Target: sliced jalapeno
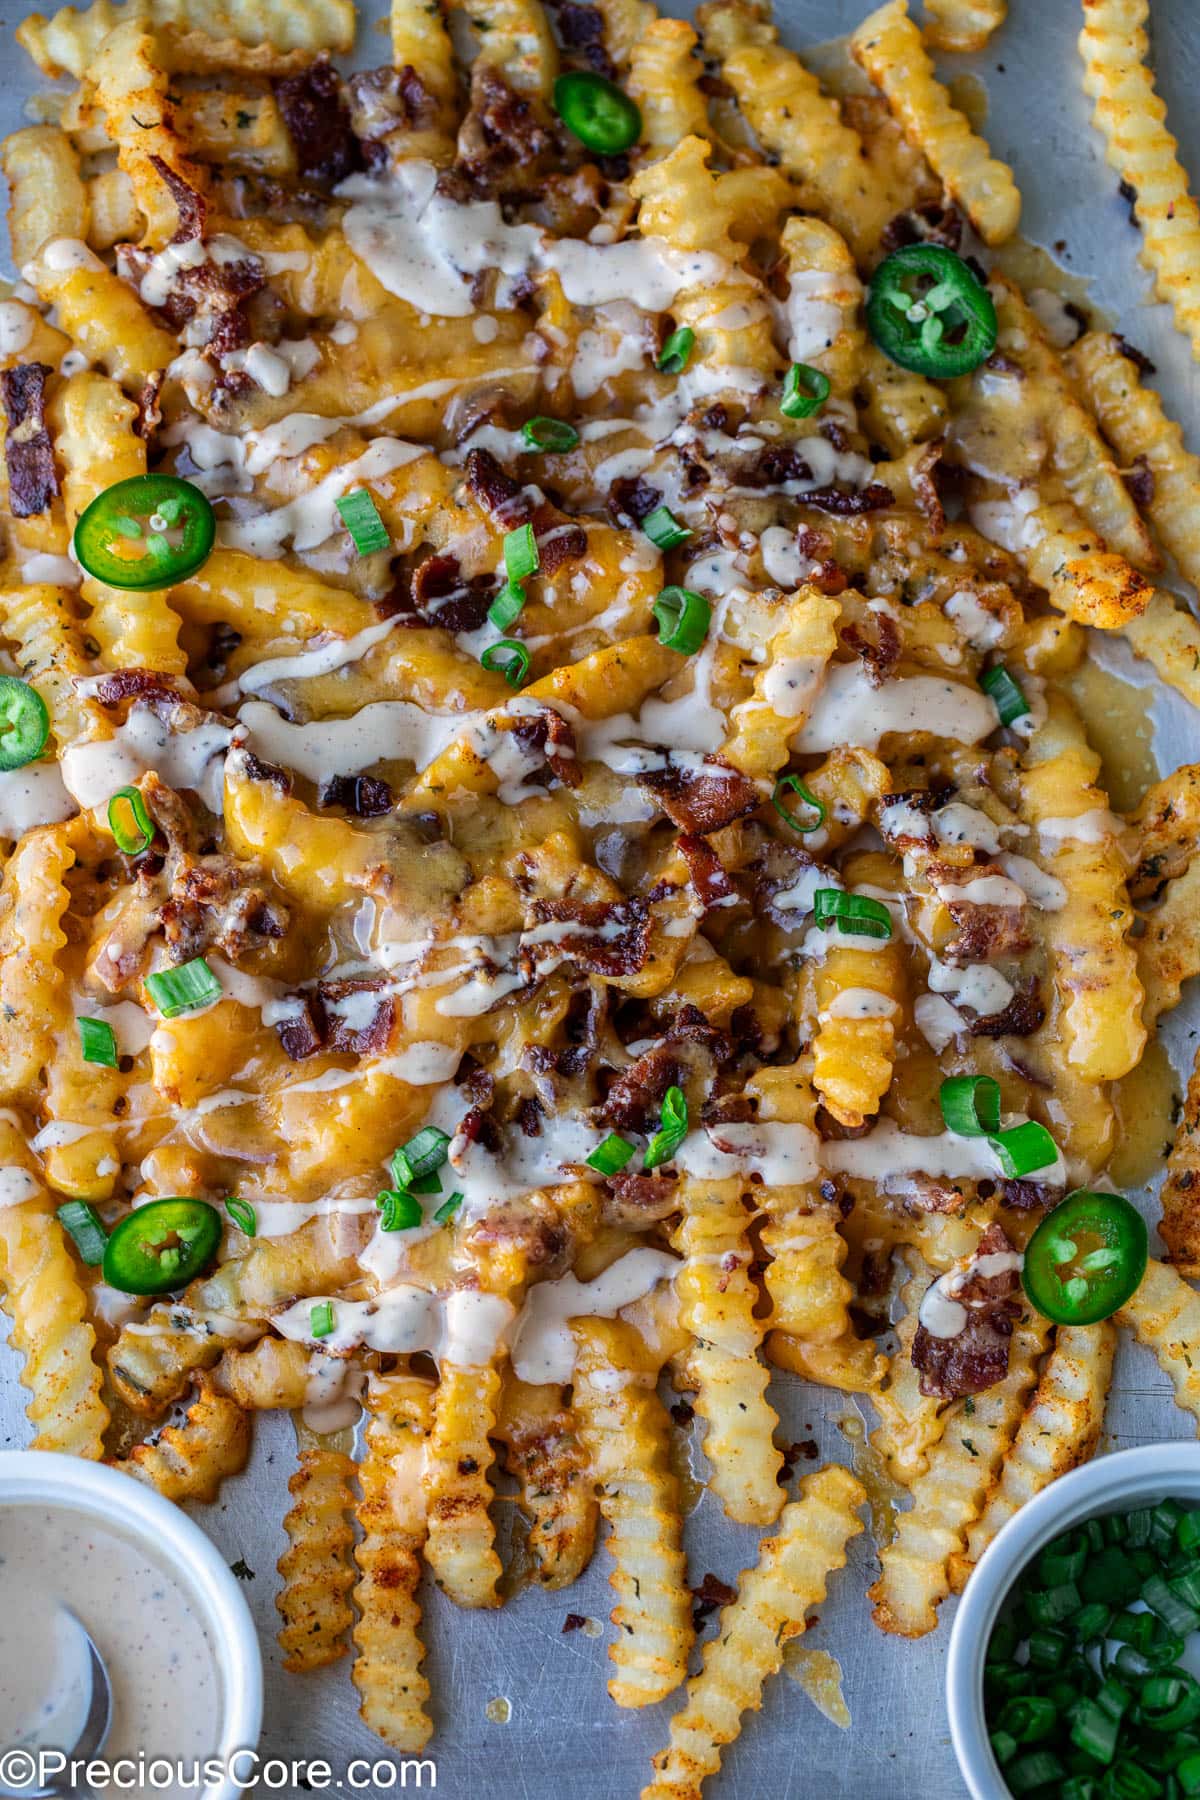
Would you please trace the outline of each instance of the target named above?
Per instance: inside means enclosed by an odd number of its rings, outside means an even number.
[[[49,720],[46,706],[40,695],[27,683],[15,677],[5,675],[0,677],[0,771],[15,770],[34,760],[41,754],[49,734]]]
[[[98,495],[81,515],[74,533],[74,547],[79,563],[88,574],[112,587],[131,590],[149,590],[167,587],[192,576],[210,556],[215,537],[215,517],[207,497],[195,485],[170,474],[153,474],[121,480]]]
[[[946,248],[931,244],[913,244],[897,251],[880,263],[871,280],[866,306],[867,325],[874,342],[888,357],[902,367],[937,379],[965,374],[979,365],[993,350],[997,336],[997,317],[991,296],[962,258]]]
[[[222,1235],[222,1220],[216,1208],[197,1198],[169,1197],[136,1208],[112,1230],[105,1247],[102,1267],[103,1279],[110,1286],[122,1292],[148,1295],[177,1290],[202,1273],[215,1257]]]
[[[1030,1238],[1025,1254],[1023,1284],[1028,1298],[1037,1309],[1054,1322],[1072,1325],[1090,1325],[1110,1316],[1134,1294],[1147,1268],[1149,1235],[1141,1215],[1122,1195],[1077,1189],[1047,1215]]]
[[[637,143],[641,130],[641,114],[636,104],[623,90],[601,75],[591,71],[573,71],[558,77],[554,87],[554,108],[568,129],[589,149],[601,155],[616,155],[628,150]]]

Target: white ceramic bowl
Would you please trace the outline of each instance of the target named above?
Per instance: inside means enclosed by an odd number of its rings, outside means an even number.
[[[0,1507],[12,1503],[63,1505],[90,1515],[129,1539],[145,1541],[153,1558],[169,1570],[198,1608],[214,1650],[221,1698],[220,1733],[209,1754],[226,1761],[236,1749],[257,1746],[262,1714],[262,1662],[255,1625],[238,1582],[212,1542],[182,1510],[147,1487],[112,1468],[68,1455],[28,1451],[0,1451]],[[204,1789],[200,1800],[237,1800],[241,1785],[228,1777]]]
[[[947,1704],[952,1742],[971,1800],[1009,1800],[1010,1793],[989,1743],[984,1713],[983,1674],[986,1647],[999,1612],[1016,1579],[1044,1544],[1090,1517],[1170,1497],[1185,1501],[1200,1501],[1200,1443],[1157,1444],[1101,1456],[1058,1481],[1023,1508],[1005,1526],[979,1562],[960,1601],[951,1636],[947,1669]]]

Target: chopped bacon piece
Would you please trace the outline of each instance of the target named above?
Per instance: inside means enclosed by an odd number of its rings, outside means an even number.
[[[1030,1211],[1048,1206],[1061,1197],[1060,1191],[1037,1181],[1026,1179],[1011,1179],[1000,1182],[1000,1196],[1003,1203],[1020,1211]]]
[[[638,477],[634,478],[620,478],[612,483],[608,491],[607,509],[614,522],[619,526],[638,525],[662,503],[662,491]]]
[[[567,959],[588,973],[611,977],[633,974],[643,968],[648,954],[651,926],[647,902],[630,897],[621,901],[536,900],[533,905],[535,919],[542,924],[558,922],[579,928],[528,946],[534,963],[544,959]]]
[[[638,776],[639,783],[652,793],[662,809],[676,826],[687,833],[704,835],[718,830],[755,810],[760,798],[754,782],[716,757],[707,757],[701,767],[688,767],[669,760],[665,769],[645,772]]]
[[[802,504],[839,516],[856,516],[885,508],[894,504],[894,493],[882,483],[872,482],[860,490],[844,490],[832,485],[812,489],[801,496]]]
[[[381,978],[319,982],[317,990],[320,1012],[325,1022],[327,1034],[324,1047],[333,1052],[356,1055],[379,1054],[388,1047],[395,1020],[395,1004],[392,995],[380,993]]]
[[[536,191],[548,157],[555,147],[554,134],[543,124],[529,99],[514,90],[497,67],[481,58],[472,67],[470,106],[459,131],[453,175],[464,181],[475,195],[489,197],[502,193]]]
[[[1139,455],[1124,476],[1125,484],[1136,505],[1145,511],[1152,503],[1155,496],[1155,474],[1144,455]]]
[[[705,838],[688,833],[681,833],[677,840],[679,849],[687,864],[693,887],[705,911],[736,896],[737,890],[715,851]]]
[[[899,660],[902,646],[898,628],[889,615],[883,612],[874,615],[878,641],[873,643],[857,625],[851,624],[841,629],[839,635],[842,643],[861,659],[864,665],[868,679],[873,687],[879,687],[888,679]]]
[[[573,788],[579,785],[581,778],[574,733],[568,721],[552,707],[543,704],[537,714],[518,714],[513,721],[513,733],[527,756],[542,755],[551,772],[562,785]]]
[[[547,503],[538,507],[533,516],[533,520],[539,556],[538,571],[544,578],[552,575],[567,562],[580,559],[587,554],[587,535],[582,526],[566,517]]]
[[[468,452],[465,466],[468,485],[473,495],[497,525],[506,531],[528,522],[533,517],[533,505],[519,483],[507,474],[490,452],[482,448],[474,448]]]
[[[953,204],[935,201],[915,206],[894,216],[884,228],[880,240],[881,248],[888,254],[900,248],[921,242],[934,244],[957,251],[962,240],[963,217]]]
[[[351,127],[351,120],[340,78],[324,54],[301,74],[274,81],[275,96],[296,151],[298,167],[303,176],[332,184],[341,181],[361,166],[361,151]]]
[[[465,580],[458,558],[450,553],[439,553],[431,556],[417,566],[411,577],[411,598],[424,623],[442,628],[454,633],[478,631],[486,619],[487,611],[496,590],[495,578],[490,575],[477,575]]]
[[[27,362],[5,370],[0,375],[0,390],[7,419],[5,450],[12,514],[19,519],[44,513],[61,490],[54,463],[52,442],[44,420],[45,382],[53,372],[48,365]]]
[[[165,371],[151,372],[143,384],[137,400],[137,414],[133,428],[136,435],[147,441],[151,440],[163,421],[160,402],[161,391],[165,377]]]
[[[159,156],[152,154],[149,159],[161,179],[168,189],[176,206],[179,224],[171,242],[182,243],[203,238],[207,216],[207,204],[203,196],[191,186]]]
[[[292,1061],[302,1061],[315,1054],[322,1048],[325,1040],[325,1022],[319,1011],[319,999],[314,993],[294,996],[294,1010],[275,1027],[284,1052]]]
[[[337,775],[323,782],[318,792],[318,807],[325,808],[338,806],[358,817],[379,817],[391,812],[393,797],[390,787],[385,781],[369,776],[349,776]]]
[[[678,1208],[679,1202],[676,1192],[677,1176],[672,1170],[651,1174],[619,1172],[607,1179],[611,1197],[604,1209],[605,1217],[610,1223],[636,1229],[660,1221]]]
[[[980,1392],[1004,1378],[1008,1369],[1011,1334],[1022,1307],[1016,1297],[1020,1279],[1016,1268],[1007,1267],[990,1274],[980,1270],[982,1259],[1009,1254],[1013,1248],[1001,1226],[991,1223],[984,1232],[966,1269],[952,1282],[949,1297],[964,1309],[964,1322],[956,1334],[949,1337],[937,1336],[920,1323],[912,1344],[912,1362],[921,1375],[920,1390],[925,1396],[953,1399]]]
[[[1039,1029],[1045,1018],[1045,1008],[1038,991],[1036,981],[1031,979],[1028,988],[1016,994],[1003,1010],[998,1013],[977,1017],[968,1024],[969,1035],[997,1038],[1004,1036],[1027,1036]]]

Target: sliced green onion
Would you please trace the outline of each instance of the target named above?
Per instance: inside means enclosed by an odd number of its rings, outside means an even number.
[[[525,646],[515,639],[503,638],[483,651],[480,658],[481,666],[487,671],[501,673],[510,688],[520,688],[528,671],[530,660],[529,653]]]
[[[1093,1602],[1082,1607],[1071,1621],[1073,1631],[1077,1640],[1081,1643],[1086,1643],[1106,1634],[1112,1618],[1111,1610],[1102,1604]]]
[[[1030,1615],[1036,1624],[1043,1626],[1056,1626],[1080,1610],[1081,1599],[1074,1581],[1030,1594],[1028,1601]]]
[[[118,1068],[118,1056],[115,1035],[111,1026],[107,1022],[81,1016],[77,1021],[79,1032],[83,1062]]]
[[[1115,1720],[1120,1721],[1128,1710],[1132,1702],[1132,1696],[1128,1690],[1114,1678],[1110,1677],[1104,1681],[1096,1695],[1097,1704]]]
[[[965,1075],[946,1079],[941,1083],[939,1098],[943,1119],[947,1129],[960,1136],[969,1137],[987,1136],[999,1131],[1001,1118],[1001,1090],[996,1079],[985,1075]]]
[[[108,1235],[90,1203],[78,1200],[70,1200],[57,1207],[56,1216],[72,1239],[82,1261],[89,1266],[98,1266],[103,1260]]]
[[[869,896],[849,893],[839,889],[822,888],[816,890],[813,899],[814,916],[817,927],[826,928],[836,922],[842,932],[879,939],[889,939],[892,934],[892,919],[887,907],[881,902]]]
[[[1007,1704],[1000,1715],[1000,1727],[1012,1735],[1019,1744],[1034,1742],[1046,1736],[1054,1729],[1057,1714],[1053,1703],[1042,1695],[1017,1696]]]
[[[651,1138],[643,1158],[643,1169],[650,1170],[671,1159],[683,1141],[688,1129],[688,1106],[683,1090],[677,1086],[667,1088],[662,1107],[660,1128]]]
[[[499,591],[489,607],[487,616],[491,624],[502,633],[515,621],[525,606],[527,597],[521,585],[508,580]]]
[[[359,555],[366,555],[389,549],[391,540],[370,492],[364,488],[355,490],[336,500],[336,510],[349,531]]]
[[[660,353],[657,363],[658,370],[664,374],[677,375],[685,370],[695,344],[695,334],[692,328],[686,326],[677,329],[667,338]]]
[[[1111,1762],[1116,1751],[1120,1728],[1119,1721],[1091,1699],[1080,1699],[1071,1710],[1071,1741],[1097,1761],[1106,1764]]]
[[[1176,1527],[1176,1537],[1180,1549],[1189,1553],[1200,1549],[1200,1509],[1184,1513],[1180,1518]]]
[[[315,1338],[323,1338],[332,1334],[335,1327],[334,1307],[331,1301],[325,1300],[313,1306],[310,1312],[310,1335]]]
[[[776,783],[772,796],[772,803],[778,813],[790,827],[801,833],[808,833],[818,830],[825,822],[827,810],[823,802],[813,794],[798,775],[790,774],[780,778]],[[806,824],[793,814],[783,802],[782,796],[785,791],[795,792],[806,806],[812,809],[817,815],[813,822]]]
[[[224,1201],[225,1209],[239,1229],[248,1237],[255,1237],[257,1233],[257,1220],[255,1211],[252,1205],[241,1197],[229,1196]]]
[[[1141,1596],[1145,1603],[1171,1633],[1185,1638],[1200,1627],[1200,1613],[1188,1605],[1168,1584],[1160,1574],[1156,1573],[1146,1580],[1142,1587]]]
[[[461,1191],[455,1191],[436,1210],[433,1216],[436,1223],[445,1224],[449,1222],[457,1212],[463,1202],[464,1196]]]
[[[117,791],[109,801],[107,812],[109,828],[120,850],[125,854],[134,855],[146,849],[153,840],[155,828],[146,809],[141,793],[137,788],[130,786]],[[123,805],[128,807],[133,821],[133,830],[129,829],[121,815]]]
[[[661,590],[652,604],[652,613],[659,627],[659,636],[663,646],[687,655],[694,654],[705,640],[711,619],[711,609],[708,602],[698,593],[679,586],[670,586]]]
[[[1060,1666],[1069,1647],[1067,1637],[1063,1632],[1049,1627],[1032,1631],[1028,1639],[1029,1662],[1035,1669],[1054,1670]]]
[[[578,445],[580,436],[576,428],[568,423],[549,416],[539,415],[523,423],[521,434],[528,447],[534,451],[559,453],[570,451]]]
[[[819,410],[830,395],[830,381],[824,373],[804,363],[793,363],[788,370],[779,407],[787,417],[799,419],[807,418]]]
[[[1058,1160],[1058,1150],[1055,1141],[1045,1126],[1036,1121],[1027,1121],[989,1137],[989,1142],[999,1159],[1006,1177],[1018,1179],[1052,1165]]]
[[[635,1153],[635,1146],[619,1135],[614,1133],[608,1135],[585,1159],[588,1166],[596,1170],[606,1177],[614,1174],[624,1167]]]
[[[221,998],[224,989],[203,957],[198,957],[174,969],[148,974],[145,979],[145,984],[161,1016],[166,1020],[206,1006]]]
[[[1017,682],[1003,665],[997,665],[980,676],[980,685],[992,699],[1003,725],[1009,725],[1015,720],[1028,714],[1030,709],[1026,696]]]
[[[539,556],[535,535],[532,524],[527,523],[506,533],[503,544],[503,556],[509,583],[518,584],[538,570]]]
[[[1189,1756],[1175,1766],[1175,1774],[1184,1794],[1190,1797],[1200,1793],[1200,1753]]]
[[[677,521],[669,509],[664,505],[653,510],[642,522],[642,530],[659,549],[664,551],[686,542],[692,535],[691,530]]]
[[[382,1230],[386,1232],[410,1229],[423,1224],[424,1214],[419,1198],[413,1193],[399,1190],[384,1190],[378,1194],[376,1203],[382,1213],[380,1224]]]
[[[1004,1778],[1013,1794],[1019,1796],[1058,1781],[1065,1773],[1062,1763],[1051,1751],[1039,1750],[1027,1754],[1006,1766]]]
[[[447,1161],[450,1138],[446,1132],[432,1125],[423,1128],[394,1152],[390,1162],[395,1189],[411,1190],[418,1179],[435,1174]]]
[[[1009,1761],[1016,1752],[1018,1746],[1015,1739],[1007,1732],[999,1730],[991,1734],[989,1741],[998,1763],[1003,1765]]]

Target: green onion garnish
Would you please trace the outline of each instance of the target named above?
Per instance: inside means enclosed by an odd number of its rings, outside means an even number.
[[[707,601],[698,593],[679,586],[670,586],[660,591],[653,603],[651,610],[659,628],[660,641],[666,647],[687,655],[694,654],[705,640],[711,618],[711,609]]]
[[[772,803],[778,813],[791,828],[801,833],[809,833],[817,830],[823,825],[827,815],[827,810],[823,802],[813,794],[798,775],[790,774],[777,780],[772,796]],[[816,812],[816,819],[810,823],[804,823],[788,809],[782,798],[786,791],[794,792],[807,807]]]
[[[657,367],[660,372],[670,375],[677,375],[685,370],[695,344],[695,334],[692,328],[684,326],[673,331],[665,342],[658,358]]]
[[[614,1133],[609,1135],[585,1158],[587,1165],[607,1177],[616,1173],[626,1165],[635,1152],[635,1147],[620,1135]]]
[[[444,1165],[447,1159],[450,1139],[446,1132],[433,1126],[423,1128],[392,1154],[391,1165],[394,1187],[399,1190],[411,1190],[419,1178],[431,1176]]]
[[[153,840],[155,829],[138,788],[130,786],[117,791],[109,801],[107,812],[109,828],[120,850],[125,854],[134,855],[146,849]],[[134,828],[129,827],[122,817],[122,806],[128,807]]]
[[[527,596],[519,583],[507,581],[499,591],[489,607],[487,616],[491,624],[502,633],[516,620],[526,603]]]
[[[82,1055],[84,1062],[116,1068],[118,1064],[117,1046],[113,1029],[107,1022],[81,1016],[77,1021],[79,1031]]]
[[[228,1196],[223,1202],[225,1209],[238,1228],[248,1237],[255,1237],[257,1233],[257,1222],[255,1210],[249,1202],[237,1196]]]
[[[449,1222],[458,1211],[463,1202],[464,1196],[461,1191],[455,1191],[438,1207],[433,1216],[436,1222],[443,1225]]]
[[[518,584],[534,573],[539,565],[539,556],[532,524],[528,523],[506,533],[503,544],[503,555],[509,583]]]
[[[1028,714],[1030,709],[1027,699],[1020,686],[1003,665],[997,665],[980,676],[980,684],[993,700],[1002,724],[1009,725],[1015,720]]]
[[[97,1266],[102,1262],[108,1235],[91,1205],[81,1200],[70,1200],[56,1208],[56,1215],[72,1239],[82,1261],[89,1266]]]
[[[821,888],[814,893],[814,914],[816,926],[826,928],[835,922],[843,932],[879,939],[889,939],[892,934],[892,919],[887,907],[881,902],[869,896],[849,893],[839,889]]]
[[[1058,1151],[1055,1141],[1045,1126],[1036,1121],[1027,1121],[993,1135],[989,1140],[1000,1161],[1006,1177],[1016,1179],[1052,1165],[1057,1161]]]
[[[331,1301],[325,1300],[313,1306],[310,1313],[310,1335],[315,1338],[323,1338],[332,1334],[335,1327],[334,1308]]]
[[[366,555],[389,549],[390,538],[371,494],[365,488],[352,491],[336,501],[336,510],[349,531],[359,555]]]
[[[385,1190],[378,1194],[376,1204],[382,1211],[381,1229],[386,1232],[409,1229],[423,1224],[424,1214],[420,1201],[414,1193],[397,1190]]]
[[[999,1132],[1001,1121],[1001,1090],[996,1079],[985,1075],[964,1075],[946,1079],[941,1084],[939,1097],[943,1120],[948,1130],[965,1137],[987,1136]]]
[[[530,449],[541,452],[567,452],[576,447],[580,441],[579,432],[570,424],[552,417],[540,415],[525,422],[521,429],[521,434]]]
[[[205,1006],[221,998],[223,991],[221,984],[202,956],[173,969],[146,975],[145,984],[161,1016],[166,1020]]]
[[[480,657],[481,666],[487,671],[501,673],[509,687],[519,688],[523,683],[529,668],[530,656],[525,646],[515,639],[504,638],[485,648]]]
[[[788,417],[799,419],[807,418],[819,410],[830,395],[830,381],[824,373],[804,363],[793,363],[787,372],[779,408]]]
[[[664,551],[686,542],[692,535],[691,530],[678,522],[666,506],[660,506],[647,515],[642,524],[642,530],[659,549]]]
[[[648,1170],[670,1160],[678,1149],[687,1133],[688,1125],[688,1108],[685,1093],[677,1085],[667,1089],[663,1102],[659,1129],[651,1138],[644,1155],[643,1167]]]

